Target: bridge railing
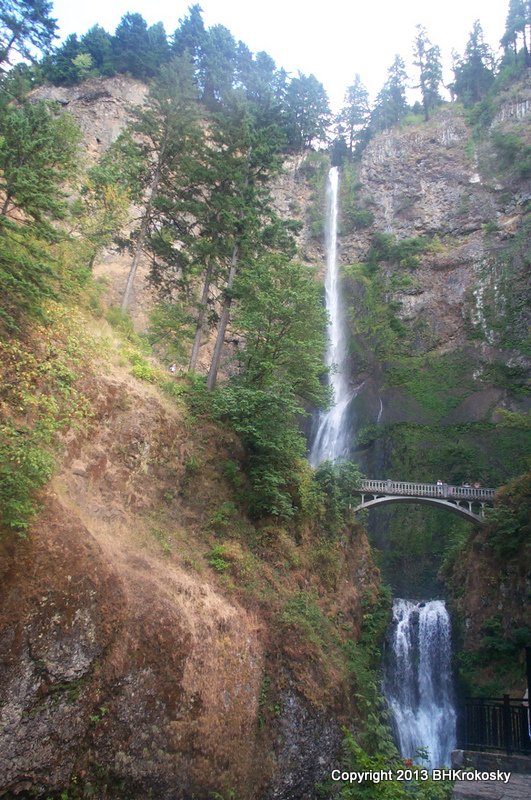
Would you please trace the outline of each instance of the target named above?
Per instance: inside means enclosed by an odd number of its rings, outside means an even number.
[[[488,488],[450,485],[445,483],[433,484],[387,480],[379,480],[365,479],[360,482],[358,491],[362,492],[392,495],[402,495],[418,497],[431,497],[446,498],[450,500],[464,500],[486,502],[492,501],[495,493],[495,489]]]

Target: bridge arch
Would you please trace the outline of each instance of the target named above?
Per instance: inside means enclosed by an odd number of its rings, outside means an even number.
[[[455,503],[442,498],[426,497],[404,496],[393,496],[380,496],[367,500],[363,497],[362,502],[357,506],[353,508],[354,512],[374,507],[380,505],[392,503],[412,503],[430,505],[436,507],[441,507],[452,513],[463,517],[476,526],[484,526],[486,522],[485,518],[471,510]]]
[[[386,503],[413,503],[430,505],[436,507],[441,507],[450,512],[465,518],[474,525],[481,526],[486,524],[484,513],[486,505],[492,505],[496,489],[480,487],[478,483],[473,486],[468,485],[456,486],[439,481],[435,484],[375,479],[362,479],[358,487],[353,490],[355,494],[361,495],[361,503],[354,508],[354,512]]]

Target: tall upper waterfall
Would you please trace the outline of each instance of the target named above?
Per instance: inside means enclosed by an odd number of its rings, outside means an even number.
[[[353,394],[350,388],[347,374],[348,334],[345,322],[337,255],[337,236],[339,173],[338,167],[331,167],[328,177],[326,199],[326,273],[325,284],[326,306],[329,315],[328,332],[328,345],[326,363],[332,369],[330,379],[333,392],[333,407],[319,415],[318,426],[309,457],[310,463],[314,466],[325,460],[333,461],[348,455],[349,445],[346,427],[346,411]]]
[[[450,619],[444,603],[440,601],[417,602],[396,598],[393,604],[393,620],[384,667],[384,692],[392,714],[395,731],[401,754],[404,758],[414,758],[419,748],[426,748],[429,758],[428,767],[432,768],[450,764],[451,751],[455,748],[456,734],[456,717],[453,700],[451,669],[451,650]]]

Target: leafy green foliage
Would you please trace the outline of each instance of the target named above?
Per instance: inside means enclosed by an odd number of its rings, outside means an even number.
[[[47,220],[62,218],[66,210],[63,182],[74,175],[78,162],[78,145],[82,137],[70,114],[58,114],[54,106],[44,102],[32,103],[27,102],[19,106],[10,106],[0,117],[0,160],[2,201],[0,222],[16,210],[22,210],[25,219],[29,218],[50,236],[52,232]]]
[[[414,237],[398,240],[391,234],[387,233],[377,232],[373,237],[366,261],[369,270],[375,270],[381,262],[388,262],[397,263],[402,267],[409,269],[414,269],[420,264],[420,255],[430,248],[430,241],[425,237]]]
[[[376,98],[376,105],[371,114],[370,123],[371,132],[386,129],[399,122],[404,116],[408,109],[406,98],[406,85],[407,77],[403,60],[398,54],[388,71],[387,80]]]
[[[458,59],[454,67],[454,79],[453,89],[458,98],[464,105],[468,106],[483,100],[494,80],[494,73],[493,66],[494,60],[492,52],[483,39],[483,32],[479,20],[476,20],[466,46],[465,52],[462,58]]]
[[[288,117],[288,139],[291,146],[295,149],[302,149],[311,147],[313,143],[321,142],[326,139],[326,130],[330,120],[330,112],[327,94],[322,84],[312,75],[307,76],[299,72],[298,77],[292,79],[288,87],[286,95],[286,109]]]
[[[419,800],[450,800],[453,790],[453,784],[448,781],[441,781],[413,779],[404,783],[395,779],[378,782],[369,781],[345,783],[340,787],[339,796],[343,800],[408,800],[413,797]],[[387,746],[387,751],[380,750],[372,756],[356,742],[353,734],[346,730],[344,742],[345,753],[343,763],[345,771],[350,771],[379,773],[385,770],[390,770],[395,773],[399,769],[404,769],[404,763]]]
[[[235,293],[239,301],[232,325],[246,343],[240,358],[246,383],[257,388],[281,385],[287,388],[294,396],[315,406],[322,406],[327,400],[327,392],[320,379],[324,371],[322,365],[325,342],[324,334],[326,315],[320,301],[320,289],[314,278],[312,270],[279,254],[271,254],[250,264],[235,283]]]
[[[213,409],[216,416],[227,421],[241,438],[246,448],[248,465],[246,471],[251,484],[247,497],[250,513],[255,517],[271,515],[288,518],[294,515],[296,510],[292,493],[297,474],[297,461],[304,456],[305,442],[297,427],[297,419],[302,410],[292,394],[282,385],[259,389],[246,385],[245,381],[235,380],[217,391],[213,399]]]
[[[374,223],[374,216],[370,209],[360,202],[358,191],[360,187],[357,178],[356,168],[352,163],[348,163],[343,166],[341,173],[340,190],[340,207],[341,211],[340,228],[341,234],[345,235],[357,230],[369,227]]]
[[[497,131],[493,134],[492,139],[498,155],[501,160],[501,165],[507,168],[512,168],[520,178],[528,178],[531,174],[531,146],[529,145],[514,133],[504,133]]]
[[[357,465],[349,461],[334,463],[325,461],[318,466],[315,473],[315,479],[323,495],[324,501],[324,511],[322,519],[322,526],[328,535],[334,536],[338,534],[344,526],[348,511],[352,503],[353,491],[359,484],[362,476]]]
[[[484,620],[481,627],[481,636],[478,647],[473,650],[463,650],[457,654],[456,660],[459,676],[468,693],[472,696],[481,697],[501,696],[505,692],[508,685],[521,682],[524,671],[524,653],[531,634],[531,628],[526,625],[517,628],[511,621],[504,621],[501,614],[497,614]],[[489,681],[482,675],[482,671],[487,664],[489,668]]]
[[[57,432],[71,426],[76,427],[84,424],[89,415],[87,400],[75,387],[76,370],[83,356],[85,346],[80,329],[80,322],[72,312],[65,312],[65,319],[57,309],[51,310],[54,320],[55,338],[52,339],[45,328],[37,329],[35,342],[30,339],[24,342],[12,341],[0,344],[0,368],[2,378],[0,392],[0,524],[5,528],[24,533],[36,511],[35,492],[49,480],[55,467],[54,449]]]
[[[494,509],[489,513],[488,524],[487,542],[497,555],[506,558],[511,558],[516,556],[530,539],[531,525],[528,512],[531,495],[531,474],[527,473],[509,483],[498,493]]]

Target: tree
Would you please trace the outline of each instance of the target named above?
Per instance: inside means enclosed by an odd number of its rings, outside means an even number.
[[[22,224],[33,222],[43,229],[48,228],[48,220],[63,218],[66,209],[65,194],[61,187],[65,180],[73,175],[77,165],[80,134],[71,116],[67,114],[56,114],[53,105],[42,102],[34,104],[27,102],[20,106],[9,106],[0,117],[0,192],[2,199],[0,207],[0,218],[6,219],[15,215]]]
[[[407,112],[408,108],[406,100],[406,86],[407,76],[403,59],[398,54],[388,71],[387,80],[378,95],[376,101],[376,105],[371,115],[370,128],[377,131],[386,129],[397,123]]]
[[[301,460],[304,455],[305,443],[298,428],[298,420],[304,413],[302,402],[320,406],[326,404],[328,392],[321,382],[326,335],[326,315],[321,302],[319,286],[310,269],[277,252],[271,252],[245,264],[234,285],[236,307],[232,328],[242,339],[245,345],[239,352],[240,372],[216,392],[213,403],[218,415],[228,420],[242,439],[247,451],[246,472],[250,481],[249,500],[250,511],[254,516],[271,515],[290,518],[297,510]]]
[[[10,329],[18,328],[22,315],[40,315],[44,298],[54,296],[58,283],[52,248],[62,235],[53,225],[54,220],[63,218],[66,213],[65,193],[61,185],[74,174],[77,164],[78,148],[81,134],[68,114],[56,115],[52,106],[42,103],[7,106],[0,117],[0,195],[2,199],[0,211],[0,236],[2,240],[0,251],[0,279],[3,289],[0,301],[0,321]]]
[[[21,59],[32,61],[36,51],[47,50],[56,36],[56,21],[49,16],[52,10],[52,3],[45,0],[4,0],[0,9],[0,71],[4,70],[11,62],[12,54],[16,53]]]
[[[283,383],[297,399],[319,407],[326,399],[326,389],[320,381],[323,373],[323,355],[325,346],[326,313],[320,301],[321,290],[310,269],[292,260],[282,253],[273,252],[250,263],[235,282],[235,296],[238,302],[232,326],[246,344],[239,356],[242,371],[248,384],[261,389]]]
[[[221,25],[215,25],[206,32],[199,65],[199,80],[202,100],[209,109],[214,110],[224,103],[230,96],[233,87],[237,58],[237,49],[235,39],[227,28]]]
[[[439,47],[432,45],[428,38],[426,29],[422,25],[417,25],[417,35],[414,42],[413,63],[419,68],[419,85],[415,88],[420,88],[425,121],[429,120],[429,114],[431,110],[441,103],[439,88],[442,81],[442,67]]]
[[[223,204],[223,241],[230,246],[231,251],[213,355],[206,386],[210,391],[215,387],[226,331],[229,321],[234,285],[238,272],[257,256],[257,252],[282,247],[289,249],[292,245],[292,239],[274,211],[267,184],[281,169],[280,153],[284,139],[277,125],[266,127],[258,126],[252,107],[235,97],[232,107],[217,117],[211,132],[212,177],[224,174]]]
[[[155,72],[151,59],[150,42],[147,25],[141,14],[137,13],[126,13],[121,19],[116,29],[113,39],[113,48],[115,65],[118,72],[129,73],[133,78],[143,79],[154,76]]]
[[[188,16],[179,21],[179,26],[174,33],[171,48],[173,53],[179,57],[187,53],[189,58],[193,65],[197,68],[201,60],[204,45],[206,37],[206,32],[202,17],[202,10],[199,4],[194,4],[188,10]]]
[[[152,84],[145,106],[136,110],[132,129],[121,138],[118,146],[119,152],[133,197],[145,204],[140,226],[133,240],[133,258],[122,302],[122,310],[126,310],[129,304],[139,261],[147,236],[154,261],[161,257],[177,264],[181,272],[185,266],[186,254],[174,249],[169,241],[164,224],[166,212],[175,213],[172,204],[179,201],[179,190],[188,185],[183,169],[193,150],[202,140],[201,130],[197,124],[196,91],[193,81],[191,67],[186,57],[181,57],[162,68],[159,78]],[[184,218],[180,220],[185,228],[189,224]]]
[[[78,82],[79,78],[79,70],[75,63],[76,59],[82,52],[81,46],[76,34],[70,34],[65,40],[62,45],[44,59],[42,66],[44,76],[51,82],[57,85],[70,86]]]
[[[516,59],[518,54],[518,42],[521,37],[524,54],[525,66],[531,65],[531,58],[529,44],[529,31],[531,24],[531,3],[527,0],[509,0],[509,5],[506,23],[505,31],[500,43],[507,51],[511,45]]]
[[[91,57],[94,68],[102,75],[109,76],[114,74],[112,43],[112,37],[104,28],[99,25],[94,25],[81,37],[80,44],[80,50],[84,53],[88,53]]]
[[[312,75],[306,76],[300,72],[297,78],[292,79],[286,91],[285,112],[288,119],[289,131],[289,143],[297,149],[303,149],[311,146],[316,141],[326,141],[327,128],[330,122],[330,110],[327,94],[322,84]]]
[[[149,57],[148,66],[152,75],[156,75],[163,64],[168,62],[170,54],[170,49],[163,23],[159,22],[151,26],[147,32],[149,48]]]
[[[345,95],[343,107],[337,116],[336,121],[341,127],[345,135],[350,155],[352,155],[354,146],[357,139],[358,132],[368,123],[370,112],[368,98],[368,93],[360,78],[359,74],[355,74],[354,84],[348,87]]]
[[[482,29],[479,20],[476,20],[468,40],[463,57],[457,60],[454,66],[454,77],[453,90],[457,98],[466,105],[471,105],[483,99],[494,80],[494,57],[488,45],[484,42]]]

